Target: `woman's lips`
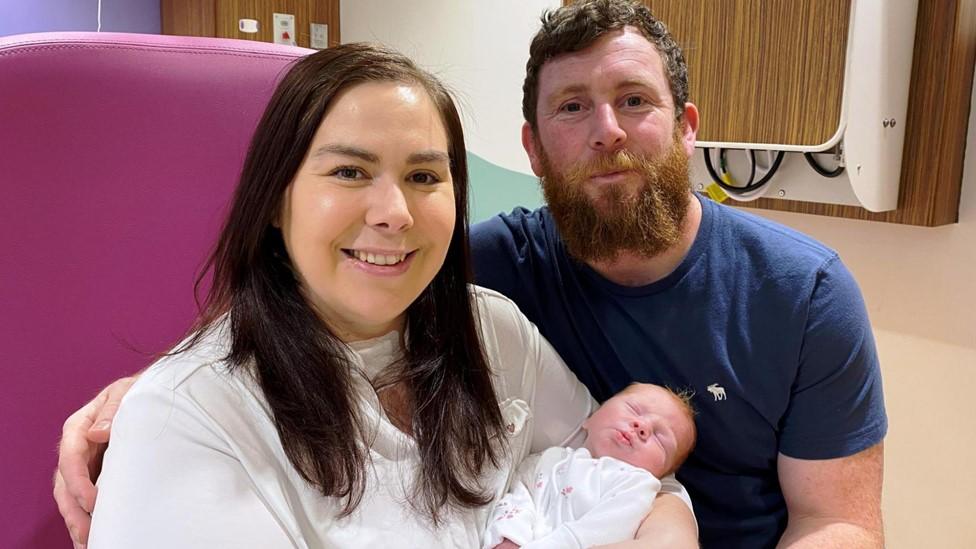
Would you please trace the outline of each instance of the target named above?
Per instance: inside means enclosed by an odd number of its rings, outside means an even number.
[[[351,266],[356,269],[368,274],[378,276],[398,276],[408,271],[416,254],[416,250],[406,253],[402,260],[396,263],[383,265],[376,263],[368,262],[369,257],[364,257],[364,254],[351,250],[344,249],[346,260],[350,262]],[[392,253],[382,255],[395,256],[398,254]],[[376,254],[374,254],[373,260],[376,261]]]

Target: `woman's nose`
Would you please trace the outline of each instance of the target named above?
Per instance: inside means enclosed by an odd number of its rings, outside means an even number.
[[[410,209],[409,201],[402,187],[396,182],[377,180],[367,198],[370,202],[367,206],[366,221],[367,225],[384,232],[397,233],[410,228],[414,222]]]

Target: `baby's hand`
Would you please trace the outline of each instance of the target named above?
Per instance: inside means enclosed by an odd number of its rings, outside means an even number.
[[[517,544],[506,538],[500,544],[496,545],[493,549],[517,549],[521,546]]]

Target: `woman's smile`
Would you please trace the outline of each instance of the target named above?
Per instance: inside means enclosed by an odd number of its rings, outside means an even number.
[[[372,338],[402,327],[405,312],[442,268],[456,223],[456,208],[446,129],[428,94],[418,86],[395,82],[377,82],[358,85],[338,93],[316,132],[308,152],[287,190],[279,221],[288,255],[300,277],[307,297],[325,322],[345,341]]]
[[[400,276],[409,270],[417,250],[405,252],[383,251],[368,251],[360,249],[342,249],[352,267],[370,275],[383,276]]]

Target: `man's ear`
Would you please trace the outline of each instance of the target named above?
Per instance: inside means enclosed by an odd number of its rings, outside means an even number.
[[[697,133],[699,126],[699,113],[696,106],[692,103],[685,103],[683,115],[680,122],[682,125],[681,131],[683,147],[689,158],[694,154]]]
[[[521,136],[522,144],[529,158],[531,168],[534,174],[538,177],[542,177],[543,172],[540,153],[542,152],[538,150],[538,144],[535,138],[534,133],[529,123],[525,122],[522,127]]]

